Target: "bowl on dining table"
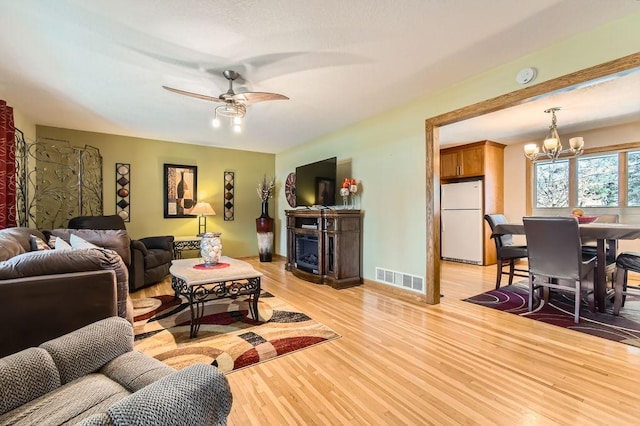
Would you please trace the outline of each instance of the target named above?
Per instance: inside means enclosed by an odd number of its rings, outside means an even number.
[[[579,224],[586,224],[594,222],[598,219],[598,216],[577,216],[573,215],[578,219]]]

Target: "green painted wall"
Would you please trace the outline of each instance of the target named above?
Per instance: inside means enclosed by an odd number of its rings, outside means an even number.
[[[364,212],[363,233],[363,276],[374,281],[376,266],[421,276],[426,276],[426,212],[427,198],[425,180],[425,119],[507,93],[521,89],[515,81],[515,75],[522,68],[532,66],[538,69],[537,83],[551,79],[637,52],[640,48],[640,14],[634,14],[582,34],[516,60],[424,98],[311,141],[276,155],[276,176],[280,183],[299,165],[334,156],[349,169],[348,173],[362,184],[361,207]],[[286,232],[280,225],[276,250],[282,252],[286,246]],[[287,206],[284,195],[281,191],[278,195],[278,206]],[[284,221],[284,207],[278,209],[279,221]]]
[[[274,176],[274,154],[269,154],[217,148],[195,145],[49,127],[39,125],[36,129],[37,137],[65,140],[76,146],[90,145],[99,149],[103,158],[103,201],[105,214],[115,214],[115,163],[131,163],[131,221],[126,224],[129,234],[134,238],[158,235],[196,235],[198,231],[198,218],[163,219],[163,167],[164,163],[198,166],[197,196],[199,201],[210,202],[217,214],[207,218],[207,230],[222,232],[223,250],[224,255],[239,257],[258,255],[255,225],[255,219],[261,214],[261,204],[255,188],[265,172],[268,176]],[[223,173],[226,169],[235,171],[235,221],[223,221]],[[276,204],[271,202],[270,210],[273,217]]]

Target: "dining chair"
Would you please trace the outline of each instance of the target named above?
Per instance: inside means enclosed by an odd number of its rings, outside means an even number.
[[[614,300],[613,311],[614,315],[618,315],[621,307],[624,305],[626,299],[628,283],[628,272],[630,271],[640,273],[640,252],[624,252],[619,254],[616,260],[616,277],[614,287]]]
[[[502,275],[509,275],[509,285],[513,284],[513,276],[528,277],[528,270],[524,269],[515,268],[515,263],[517,259],[527,258],[527,246],[519,245],[514,244],[512,235],[507,234],[501,235],[492,235],[496,246],[497,266],[496,289],[500,287]],[[488,214],[484,216],[493,234],[498,224],[504,224],[509,223],[503,214]],[[509,272],[504,271],[505,266],[509,266]]]
[[[585,284],[588,278],[593,284],[596,260],[595,256],[583,260],[580,233],[577,219],[572,217],[525,217],[523,219],[528,250],[529,268],[529,287],[528,310],[532,312],[534,291],[540,288],[544,288],[544,301],[548,302],[549,289],[556,289],[574,293],[574,322],[579,323],[579,317],[582,291],[587,290]],[[590,301],[590,308],[594,310],[594,302]]]

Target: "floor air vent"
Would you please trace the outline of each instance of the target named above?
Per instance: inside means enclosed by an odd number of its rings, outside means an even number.
[[[422,293],[424,292],[424,281],[423,277],[408,274],[394,271],[382,268],[376,267],[376,280],[382,282],[401,288]]]

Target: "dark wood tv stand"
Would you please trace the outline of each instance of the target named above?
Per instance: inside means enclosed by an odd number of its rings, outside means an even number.
[[[287,224],[287,258],[286,269],[301,279],[316,283],[327,284],[335,288],[343,288],[362,284],[361,263],[362,256],[361,241],[361,210],[308,209],[307,210],[286,210]]]

